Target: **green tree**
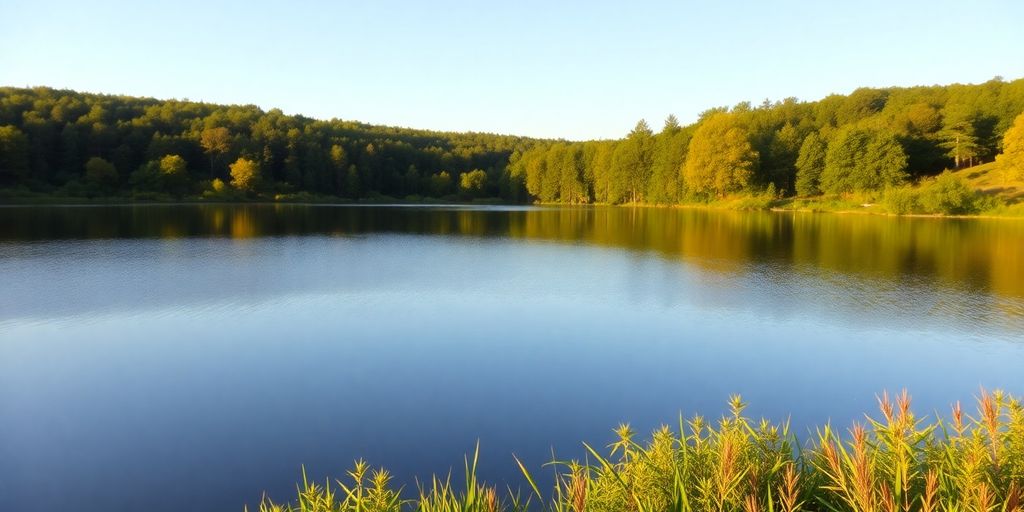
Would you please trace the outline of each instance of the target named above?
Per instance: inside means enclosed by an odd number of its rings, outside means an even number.
[[[0,185],[12,185],[17,183],[28,175],[29,167],[29,142],[24,133],[14,126],[0,126]]]
[[[216,159],[230,150],[231,139],[230,132],[227,128],[221,127],[216,127],[203,130],[200,135],[200,144],[209,157],[210,161],[210,168],[211,176],[217,173]]]
[[[232,186],[240,190],[247,192],[251,192],[255,190],[258,184],[260,177],[260,170],[257,162],[240,156],[234,163],[229,166]]]
[[[357,166],[354,164],[350,164],[346,173],[346,183],[345,188],[346,196],[352,199],[358,199],[362,193],[362,184]]]
[[[628,195],[628,201],[632,203],[640,203],[644,201],[652,171],[654,143],[653,132],[645,120],[640,119],[634,128],[620,145],[621,149],[614,171],[621,174],[626,186],[625,190]]]
[[[800,131],[792,124],[788,122],[772,133],[767,148],[766,152],[759,151],[760,159],[760,179],[762,183],[774,184],[777,189],[784,191],[791,191],[795,189],[796,162],[803,139]]]
[[[892,134],[847,126],[838,131],[828,145],[825,161],[825,165],[820,178],[820,187],[823,191],[831,193],[845,193],[878,190],[904,183],[908,177],[906,171],[907,157],[902,147]]]
[[[177,195],[184,193],[188,186],[188,182],[189,178],[187,168],[187,163],[181,156],[174,154],[163,156],[159,163],[159,168],[162,185],[165,190]]]
[[[117,169],[111,163],[104,159],[99,157],[92,157],[85,163],[85,177],[88,182],[108,190],[116,186],[118,177]]]
[[[347,174],[347,154],[343,147],[337,143],[331,146],[329,157],[333,176],[333,181],[334,193],[340,196],[344,194],[346,186]]]
[[[487,181],[487,173],[480,169],[476,169],[467,173],[463,173],[460,177],[460,184],[459,182],[460,193],[469,198],[477,198],[485,196]]]
[[[611,156],[607,173],[607,187],[606,194],[607,202],[611,204],[616,204],[627,202],[631,199],[629,192],[629,170],[635,161],[635,152],[628,141],[624,140],[614,144],[614,150]]]
[[[655,136],[654,153],[652,161],[652,170],[647,195],[647,201],[658,204],[670,204],[678,201],[681,184],[681,171],[689,141],[689,132],[682,129],[674,115],[670,115],[665,121],[665,125],[661,132]]]
[[[588,198],[584,181],[584,157],[581,145],[575,144],[568,146],[562,155],[562,161],[559,167],[559,197],[561,202],[577,204],[586,203]]]
[[[865,155],[865,167],[863,177],[856,185],[864,189],[879,190],[891,186],[901,185],[907,181],[908,177],[907,168],[908,158],[901,144],[892,133],[886,132],[875,133],[868,145]]]
[[[601,203],[613,203],[610,193],[611,191],[611,179],[613,160],[617,144],[611,141],[603,141],[595,143],[592,156],[585,174],[591,176],[592,183],[590,187],[593,191],[594,201]]]
[[[981,123],[980,119],[984,115],[973,105],[960,102],[955,102],[947,105],[944,111],[943,127],[937,135],[941,141],[940,146],[947,150],[947,156],[952,159],[956,168],[960,168],[966,165],[973,165],[974,159],[979,158],[983,152],[978,128]]]
[[[431,194],[435,197],[443,197],[449,194],[451,190],[452,182],[450,173],[446,171],[442,171],[435,174],[430,177],[430,186]]]
[[[539,199],[543,202],[553,202],[558,200],[561,189],[561,170],[564,163],[564,159],[567,149],[567,145],[563,143],[559,143],[551,145],[545,156],[545,163],[541,177],[539,195]]]
[[[813,196],[821,193],[820,180],[825,164],[827,148],[827,143],[818,132],[811,132],[804,140],[800,148],[796,162],[797,175],[795,184],[797,193],[803,196]]]
[[[743,127],[735,114],[717,113],[709,117],[699,125],[691,139],[684,169],[684,183],[689,191],[701,195],[715,194],[720,197],[746,188],[758,163],[758,154],[753,148]]]
[[[77,175],[81,168],[81,162],[79,152],[79,133],[77,127],[73,124],[66,124],[62,130],[60,135],[59,146],[59,166],[60,172],[70,177]]]
[[[981,148],[972,123],[964,121],[952,124],[942,131],[940,135],[942,139],[941,147],[948,149],[947,156],[953,159],[956,168],[973,165],[975,161],[980,155]]]
[[[546,151],[539,147],[531,151],[526,152],[520,160],[520,164],[524,170],[526,187],[529,194],[536,198],[540,198],[542,191],[542,183],[546,173],[546,164],[547,166]]]
[[[942,121],[942,117],[938,110],[929,104],[924,102],[919,102],[913,104],[906,108],[902,114],[902,120],[897,120],[898,125],[901,121],[903,126],[896,126],[893,128],[901,129],[907,133],[913,135],[925,135],[933,133],[941,129]]]
[[[1006,132],[1003,138],[1003,152],[997,156],[997,164],[1003,177],[1004,181],[1019,180],[1024,180],[1024,112],[1016,117],[1012,126]]]
[[[849,126],[838,131],[832,138],[828,145],[825,161],[825,166],[821,173],[819,186],[822,191],[833,193],[851,192],[855,190],[854,181],[854,176],[859,173],[859,169],[864,165],[864,158],[871,135],[865,130],[860,130]]]

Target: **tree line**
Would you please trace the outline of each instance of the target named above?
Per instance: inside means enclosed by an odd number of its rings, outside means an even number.
[[[671,115],[657,134],[642,119],[624,139],[574,143],[558,142],[538,144],[523,153],[513,153],[510,168],[511,179],[524,183],[529,195],[543,202],[672,204],[680,202],[711,200],[738,193],[763,193],[808,196],[878,191],[942,172],[993,160],[1003,149],[1003,135],[1024,110],[1024,79],[1007,82],[997,78],[983,84],[871,89],[861,88],[848,95],[831,95],[819,101],[802,102],[792,98],[755,106],[745,102],[730,108],[716,108],[704,112],[696,123],[684,127]]]
[[[131,196],[137,198],[301,194],[359,199],[376,197],[469,199],[492,197],[519,202],[672,204],[687,201],[705,201],[745,192],[805,196],[877,191],[952,169],[994,160],[1003,150],[1003,136],[1024,109],[1024,79],[1007,82],[997,78],[982,84],[858,89],[848,95],[832,95],[818,101],[785,100],[710,109],[686,127],[671,115],[657,134],[643,119],[623,139],[574,142],[492,134],[442,132],[380,126],[341,120],[318,120],[255,107],[84,93],[48,88],[0,88],[0,188],[72,196]]]
[[[518,198],[507,178],[507,163],[512,152],[529,150],[538,141],[525,137],[479,133],[453,133],[380,126],[341,120],[319,120],[246,105],[219,105],[196,102],[83,93],[42,87],[29,88],[0,88],[0,188],[15,188],[35,192],[86,196],[135,195],[187,196],[238,193],[292,194],[301,193],[357,199],[383,195],[400,198],[412,195],[464,199],[480,197]]]

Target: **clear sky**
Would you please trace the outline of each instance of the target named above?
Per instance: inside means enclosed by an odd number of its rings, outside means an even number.
[[[574,139],[620,137],[643,117],[657,129],[670,112],[686,124],[708,107],[791,97],[810,100],[864,86],[979,83],[998,75],[1011,79],[1024,76],[1024,1],[773,0],[743,2],[459,1],[162,1],[0,0],[0,85],[43,85],[87,91],[234,103],[251,103],[293,114],[443,130],[467,130]]]

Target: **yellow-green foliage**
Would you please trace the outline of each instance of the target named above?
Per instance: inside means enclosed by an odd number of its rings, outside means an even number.
[[[918,187],[905,186],[888,188],[883,195],[882,203],[889,213],[900,215],[913,213],[955,215],[973,214],[996,209],[999,205],[999,199],[982,193],[968,185],[963,176],[947,171],[934,178],[923,180]]]
[[[1016,117],[1012,126],[1005,134],[1003,140],[1003,151],[997,158],[997,163],[1003,176],[1005,181],[1009,182],[1015,180],[1024,180],[1024,112]]]
[[[752,177],[759,160],[759,155],[749,142],[749,135],[737,117],[733,114],[719,113],[710,117],[697,128],[690,143],[686,160],[682,170],[685,186],[694,193],[722,196],[746,188]]]
[[[786,424],[752,420],[742,414],[746,406],[737,395],[730,400],[730,413],[713,424],[697,416],[674,431],[666,426],[655,431],[647,442],[639,443],[628,424],[616,428],[617,441],[600,451],[586,444],[587,461],[552,461],[556,471],[554,488],[545,497],[530,472],[516,458],[529,490],[526,498],[512,490],[502,499],[495,488],[477,481],[476,456],[466,462],[464,486],[456,491],[448,479],[432,478],[431,485],[420,487],[417,499],[404,500],[389,486],[390,476],[383,470],[371,473],[361,460],[349,474],[350,484],[317,486],[304,480],[295,505],[278,505],[265,498],[260,512],[397,512],[403,510],[426,512],[486,512],[540,510],[555,512],[697,512],[712,511],[775,512],[820,511],[843,512],[1024,512],[1024,407],[1018,399],[999,391],[981,391],[974,416],[964,412],[959,403],[954,404],[948,421],[915,416],[907,392],[891,398],[886,392],[879,397],[879,414],[842,432],[825,424],[812,442],[801,446]]]
[[[234,163],[230,165],[231,185],[240,190],[247,191],[251,191],[255,189],[260,177],[259,165],[255,161],[242,157]]]
[[[925,213],[954,214],[966,214],[978,212],[979,193],[967,186],[961,178],[947,171],[922,186],[918,201]]]
[[[887,211],[892,214],[901,215],[913,213],[918,210],[917,195],[916,191],[910,186],[888,187],[884,193],[882,202]]]
[[[459,184],[460,192],[470,197],[477,197],[482,196],[485,191],[487,183],[487,175],[485,171],[478,169],[461,174]]]

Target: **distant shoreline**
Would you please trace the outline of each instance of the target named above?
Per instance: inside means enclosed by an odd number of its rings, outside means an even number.
[[[592,207],[672,209],[686,209],[786,213],[857,215],[866,215],[895,218],[978,219],[1024,220],[1024,215],[972,214],[927,214],[919,213],[895,214],[884,211],[873,211],[869,209],[799,207],[773,206],[762,208],[740,208],[722,204],[683,203],[679,204],[614,204],[598,203],[576,204],[538,202],[528,203],[517,203],[505,201],[496,198],[472,201],[459,201],[422,199],[414,201],[392,198],[354,200],[338,198],[325,198],[314,200],[273,200],[265,198],[246,200],[239,200],[188,198],[168,201],[136,200],[125,198],[100,198],[96,199],[44,196],[28,198],[0,198],[0,207],[27,207],[142,206],[213,205],[289,205],[322,206],[385,207],[441,207],[506,206],[558,208]]]

